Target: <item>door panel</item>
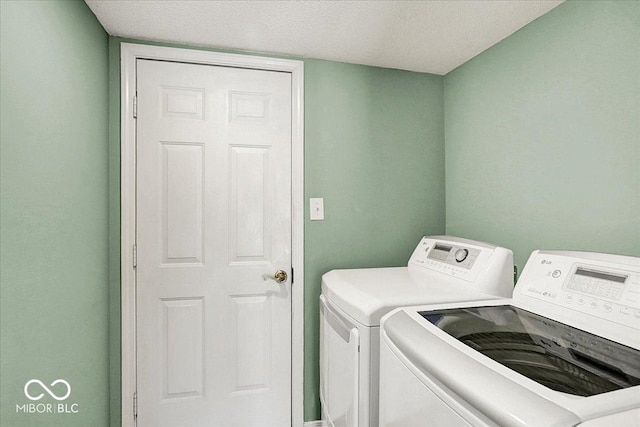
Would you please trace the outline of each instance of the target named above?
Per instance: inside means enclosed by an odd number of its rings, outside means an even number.
[[[144,60],[137,60],[138,117],[137,122],[137,382],[139,426],[242,426],[279,427],[291,424],[291,280],[279,284],[261,277],[279,270],[291,271],[291,81],[288,73]]]
[[[203,379],[204,379],[203,352],[204,348],[203,301],[200,297],[196,299],[163,299],[162,322],[164,329],[163,334],[162,351],[163,357],[162,364],[164,399],[174,399],[178,398],[202,396],[204,388]]]
[[[248,339],[236,339],[234,347],[236,366],[232,390],[233,393],[240,393],[253,390],[268,390],[271,383],[271,318],[271,295],[267,295],[245,296],[238,296],[232,297],[234,314],[233,316],[234,324],[232,328],[235,337],[244,337]]]
[[[269,158],[269,148],[259,147],[236,146],[231,148],[231,195],[230,208],[233,214],[230,225],[232,262],[266,262],[270,261],[271,230],[269,226],[271,222],[269,205],[272,201],[271,181],[268,174],[271,168],[268,162]]]
[[[161,207],[163,242],[163,263],[202,263],[203,245],[203,218],[203,159],[203,144],[188,144],[162,143],[162,194],[163,198]]]

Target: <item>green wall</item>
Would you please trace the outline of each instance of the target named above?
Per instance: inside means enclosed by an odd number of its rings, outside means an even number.
[[[107,54],[108,37],[85,3],[78,1],[44,1],[24,2],[2,1],[0,5],[1,98],[1,185],[0,286],[1,344],[0,425],[9,427],[28,426],[107,426],[109,417],[108,364],[107,235],[108,231],[107,130],[108,121]],[[48,385],[58,378],[70,382],[71,394],[65,402],[70,410],[77,404],[78,414],[16,414],[16,406],[32,402],[25,397],[23,388],[29,379],[38,379]],[[35,403],[58,404],[49,394]],[[43,392],[37,384],[28,389],[33,396]],[[51,389],[62,395],[66,387],[58,385]]]
[[[577,2],[568,1],[447,75],[445,81],[446,199],[446,228],[448,233],[494,242],[513,249],[516,263],[522,268],[532,250],[538,248],[588,250],[640,255],[640,2],[610,1]]]
[[[412,251],[422,235],[444,233],[444,158],[442,77],[433,75],[323,61],[305,60],[305,200],[311,197],[325,197],[325,222],[309,221],[309,213],[306,205],[305,240],[305,420],[319,419],[318,376],[318,356],[319,302],[321,275],[332,269],[405,265]]]

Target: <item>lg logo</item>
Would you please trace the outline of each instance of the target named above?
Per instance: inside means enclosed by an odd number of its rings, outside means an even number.
[[[25,383],[23,390],[25,397],[32,401],[39,401],[47,395],[59,402],[67,400],[71,394],[71,386],[68,381],[61,379],[56,379],[48,386],[39,379],[31,379]],[[16,412],[27,414],[77,414],[80,406],[76,403],[24,403],[22,404],[16,404]]]

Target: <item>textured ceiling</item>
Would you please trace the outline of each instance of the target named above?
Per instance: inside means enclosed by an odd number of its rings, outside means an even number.
[[[110,36],[116,36],[247,51],[287,55],[410,70],[444,75],[560,4],[563,0],[485,0],[397,1],[257,1],[85,0]]]

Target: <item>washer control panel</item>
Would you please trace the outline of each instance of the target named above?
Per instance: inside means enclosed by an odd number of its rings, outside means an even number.
[[[524,295],[621,324],[640,328],[640,258],[616,255],[581,252],[535,251],[531,256],[516,287],[514,298],[519,294]]]
[[[625,283],[630,276],[627,274],[616,274],[586,267],[577,266],[573,273],[564,284],[564,288],[569,291],[575,291],[589,295],[610,300],[620,300],[625,287]]]

